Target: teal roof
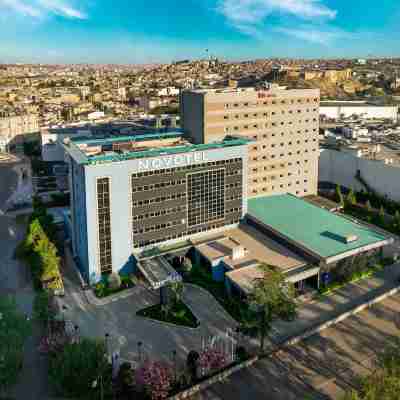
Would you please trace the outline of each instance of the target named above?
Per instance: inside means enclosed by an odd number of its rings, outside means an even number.
[[[390,239],[390,238],[375,231],[363,225],[353,222],[346,218],[328,211],[305,201],[292,195],[277,195],[265,197],[254,198],[248,200],[248,214],[298,244],[323,258],[329,258],[361,247],[370,245]],[[359,237],[355,242],[345,243],[345,237],[352,235]]]
[[[179,137],[183,136],[183,132],[179,131],[173,131],[175,132],[157,133],[149,133],[130,135],[120,136],[98,137],[86,137],[70,138],[75,143],[84,143],[90,145],[101,145],[122,142],[126,142],[130,141],[134,142],[150,140],[155,139],[163,139]]]
[[[64,149],[77,163],[87,165],[101,163],[126,161],[125,160],[140,158],[156,157],[162,155],[170,155],[198,151],[203,151],[222,148],[247,145],[252,140],[245,138],[233,138],[218,142],[206,144],[187,144],[179,146],[168,146],[140,151],[130,151],[123,153],[117,153],[102,155],[87,156],[79,148],[76,144],[79,143],[88,143],[84,140],[80,141],[76,140],[72,141],[68,144],[64,144]]]

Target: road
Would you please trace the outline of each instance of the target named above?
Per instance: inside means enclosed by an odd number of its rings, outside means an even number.
[[[387,344],[396,340],[400,333],[400,295],[396,295],[355,316],[351,317],[339,324],[307,339],[295,346],[288,347],[272,357],[268,358],[257,363],[252,367],[232,375],[227,382],[215,385],[201,394],[194,396],[193,400],[247,399],[258,400],[299,400],[340,399],[347,390],[355,387],[356,376],[371,374],[374,369],[374,362],[378,354]]]

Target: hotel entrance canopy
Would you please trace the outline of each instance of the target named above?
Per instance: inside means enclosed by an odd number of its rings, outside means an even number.
[[[177,272],[175,270],[163,256],[159,256],[148,259],[142,260],[138,262],[138,267],[141,272],[150,285],[152,289],[155,290],[174,282],[178,282],[182,281],[181,275]]]

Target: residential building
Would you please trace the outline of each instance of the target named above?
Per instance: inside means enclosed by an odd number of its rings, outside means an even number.
[[[23,136],[25,134],[35,133],[39,132],[39,125],[37,116],[33,114],[23,114],[21,115],[15,115],[3,117],[0,117],[0,151],[11,151],[13,150],[22,151],[21,147],[24,141]]]
[[[318,172],[319,90],[287,90],[276,85],[270,85],[267,89],[245,88],[235,88],[183,91],[181,95],[181,125],[188,137],[196,143],[211,143],[222,139],[226,136],[244,136],[255,140],[249,147],[248,178],[248,196],[252,197],[272,194],[289,193],[299,196],[309,195],[317,192]]]

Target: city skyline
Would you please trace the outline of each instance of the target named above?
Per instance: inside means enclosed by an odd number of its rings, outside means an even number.
[[[207,0],[200,2],[190,0],[182,4],[177,0],[171,0],[168,4],[157,2],[151,5],[141,0],[134,3],[123,0],[116,7],[104,1],[48,0],[0,0],[0,34],[3,40],[0,50],[0,62],[87,63],[157,63],[189,58],[201,58],[210,55],[229,60],[276,57],[311,58],[385,56],[397,56],[399,51],[395,39],[400,32],[395,23],[400,11],[394,0],[388,0],[380,4],[378,10],[373,2],[333,0]]]

